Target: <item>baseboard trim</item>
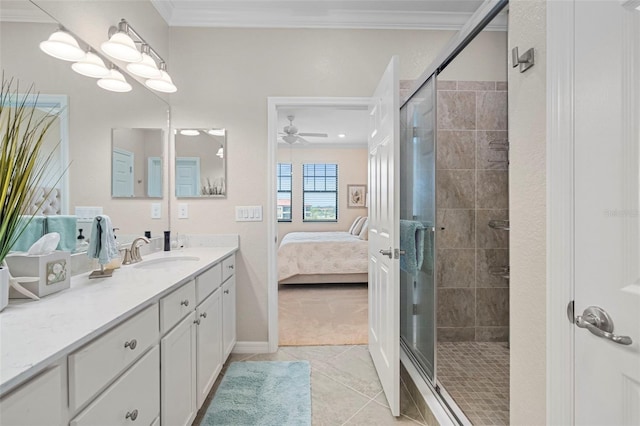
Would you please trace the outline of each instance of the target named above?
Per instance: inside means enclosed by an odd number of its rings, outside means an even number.
[[[247,354],[248,353],[269,353],[269,342],[267,341],[262,342],[262,341],[253,342],[251,341],[237,341],[231,353]]]

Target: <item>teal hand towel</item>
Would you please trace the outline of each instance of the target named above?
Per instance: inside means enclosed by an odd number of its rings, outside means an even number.
[[[96,258],[101,265],[106,265],[112,260],[118,257],[118,251],[112,225],[109,216],[103,215],[99,215],[94,218],[91,229],[89,248],[87,252],[88,257],[92,258]]]
[[[60,235],[60,241],[57,247],[57,250],[67,251],[71,252],[75,250],[76,244],[76,235],[77,216],[71,215],[52,215],[46,217],[46,233],[53,232],[58,232]]]
[[[11,250],[14,251],[20,251],[25,252],[39,239],[45,234],[45,216],[36,216],[32,217],[27,215],[23,215],[20,220],[20,226],[29,221],[24,230]]]
[[[400,256],[400,268],[408,273],[412,275],[417,275],[418,271],[421,269],[424,257],[424,246],[425,228],[421,222],[406,220],[400,220],[400,249],[404,250],[404,254]]]

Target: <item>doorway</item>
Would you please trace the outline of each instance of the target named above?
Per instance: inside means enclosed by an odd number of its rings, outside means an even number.
[[[356,221],[367,217],[366,202],[349,203],[348,190],[367,190],[367,110],[360,98],[299,98],[287,99],[273,98],[275,118],[274,174],[276,181],[270,199],[275,197],[276,213],[274,232],[276,271],[278,344],[282,346],[354,344],[367,344],[367,240],[359,237],[364,221],[356,232],[349,232]]]

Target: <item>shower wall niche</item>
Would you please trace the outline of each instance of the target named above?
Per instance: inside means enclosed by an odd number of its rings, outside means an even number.
[[[438,341],[508,341],[509,324],[508,152],[507,111],[507,83],[503,81],[454,81],[446,80],[437,82],[437,120],[436,199],[438,228],[436,241],[437,325]]]

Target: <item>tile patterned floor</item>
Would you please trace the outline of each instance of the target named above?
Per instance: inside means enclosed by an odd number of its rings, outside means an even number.
[[[474,425],[509,425],[509,350],[505,342],[438,342],[438,380]]]
[[[393,417],[389,409],[370,356],[367,347],[359,346],[308,346],[282,347],[274,354],[232,354],[223,369],[201,411],[192,425],[199,426],[207,406],[212,399],[223,376],[230,362],[255,361],[275,361],[308,360],[311,364],[312,425],[316,426],[333,425],[394,425],[398,423],[415,424],[425,424],[424,420],[404,387],[401,387],[401,417]]]

